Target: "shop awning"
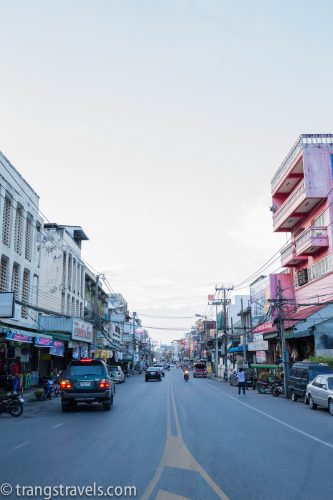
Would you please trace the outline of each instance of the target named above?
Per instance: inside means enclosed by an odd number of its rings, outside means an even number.
[[[241,346],[232,347],[228,349],[228,353],[232,353],[243,352],[244,349],[243,345],[239,345]],[[248,347],[246,344],[246,351]]]

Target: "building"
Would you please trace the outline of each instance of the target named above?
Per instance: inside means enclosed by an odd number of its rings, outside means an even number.
[[[329,304],[325,304],[333,295],[333,258],[332,254],[333,234],[333,178],[332,174],[333,162],[333,134],[302,134],[292,148],[276,172],[271,182],[273,222],[274,232],[290,232],[290,239],[281,252],[281,265],[287,268],[294,288],[295,304],[295,315],[289,318],[285,325],[288,349],[292,360],[303,359],[312,354],[326,354],[333,355],[333,342],[332,317]],[[286,289],[282,289],[283,298],[285,298]]]
[[[39,304],[40,292],[41,264],[41,239],[43,232],[43,221],[39,214],[39,196],[4,155],[0,152],[0,251],[1,255],[0,272],[0,292],[14,292],[16,301],[15,308],[9,313],[7,319],[2,316],[0,324],[0,359],[2,367],[8,367],[15,362],[18,367],[21,386],[26,387],[38,383],[38,349],[34,349],[34,339],[37,334],[37,323],[38,317],[36,309],[32,309],[29,305],[37,308]]]
[[[60,314],[79,318],[83,318],[84,312],[85,277],[86,267],[81,258],[81,251],[82,241],[88,240],[88,238],[80,226],[69,226],[50,223],[44,225],[44,232],[41,244],[41,262],[43,269],[41,281],[41,287],[43,291],[40,298],[40,304],[43,308]]]

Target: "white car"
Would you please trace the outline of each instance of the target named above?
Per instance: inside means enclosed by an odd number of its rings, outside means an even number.
[[[125,375],[121,367],[117,366],[111,366],[110,369],[111,379],[116,383],[124,383],[125,381]]]
[[[322,374],[324,375],[319,375],[307,385],[306,394],[306,399],[309,403],[310,408],[314,410],[319,406],[327,408],[333,417],[333,374]]]

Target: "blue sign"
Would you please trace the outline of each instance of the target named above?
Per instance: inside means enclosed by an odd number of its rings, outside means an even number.
[[[31,343],[33,342],[33,338],[31,336],[23,334],[11,332],[12,331],[8,331],[6,335],[6,339],[9,340],[17,341],[18,342]]]
[[[53,338],[41,337],[37,336],[35,339],[35,346],[38,347],[52,347],[54,342]]]
[[[64,342],[56,340],[54,340],[54,343],[52,347],[50,347],[49,354],[63,357],[64,355]]]

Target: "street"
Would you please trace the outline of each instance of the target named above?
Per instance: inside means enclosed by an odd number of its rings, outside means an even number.
[[[184,383],[181,370],[172,369],[162,381],[145,383],[142,374],[127,378],[126,383],[118,386],[114,406],[110,414],[97,407],[84,406],[68,414],[61,413],[59,399],[43,402],[27,401],[23,417],[15,419],[5,415],[1,415],[2,437],[2,481],[14,485],[89,485],[95,483],[106,487],[110,485],[136,486],[138,498],[174,498],[181,497],[197,499],[229,498],[235,500],[245,498],[286,499],[329,498],[331,489],[329,480],[333,453],[332,423],[330,415],[324,410],[312,411],[302,403],[294,403],[248,390],[245,396],[237,396],[237,388],[211,380],[190,378],[189,383]]]
[[[118,385],[114,405],[111,412],[105,412],[100,407],[84,406],[66,415],[61,412],[59,399],[42,402],[27,400],[23,416],[17,419],[2,414],[1,478],[3,483],[26,485],[65,485],[136,486],[138,499],[174,499],[181,498],[202,499],[229,498],[233,500],[244,499],[328,499],[331,492],[330,477],[333,452],[332,421],[328,411],[322,410],[312,411],[301,402],[297,403],[247,390],[245,396],[237,396],[237,388],[211,380],[190,378],[189,384],[184,382],[181,371],[173,368],[162,381],[145,383],[143,374],[128,378],[125,384]]]

